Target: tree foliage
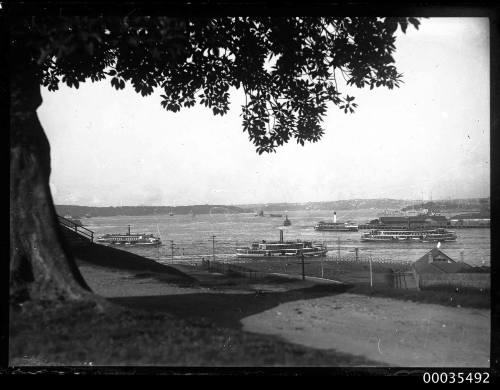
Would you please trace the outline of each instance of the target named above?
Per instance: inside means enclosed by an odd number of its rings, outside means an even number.
[[[338,88],[337,79],[342,76],[349,85],[360,87],[398,87],[402,79],[394,64],[395,34],[399,25],[404,33],[410,23],[418,29],[419,22],[416,18],[320,17],[244,17],[184,18],[136,16],[124,17],[37,16],[14,19],[11,25],[11,59],[14,64],[23,64],[35,74],[40,84],[53,91],[62,83],[78,88],[80,83],[90,80],[94,82],[109,78],[113,88],[122,89],[128,84],[144,97],[161,88],[162,106],[167,110],[175,112],[198,103],[206,106],[217,116],[228,112],[230,87],[243,88],[247,100],[242,108],[243,126],[258,153],[269,152],[293,138],[302,145],[307,141],[317,142],[324,133],[321,123],[330,102],[345,112],[353,113],[356,106],[353,96],[345,95]]]

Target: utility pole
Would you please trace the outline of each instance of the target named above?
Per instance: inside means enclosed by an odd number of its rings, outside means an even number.
[[[303,252],[301,252],[301,256],[302,272],[302,280],[305,280],[305,269],[304,260],[304,256]]]
[[[171,260],[173,264],[174,261],[174,242],[173,240],[169,240],[171,243]]]
[[[213,260],[215,263],[215,240],[216,236],[214,235],[212,235],[213,251]]]
[[[370,283],[371,289],[373,289],[373,285],[372,268],[372,258],[371,253],[369,257],[370,273]]]

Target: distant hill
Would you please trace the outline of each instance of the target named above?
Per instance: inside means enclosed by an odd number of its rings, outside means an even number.
[[[70,215],[77,218],[87,216],[94,217],[117,216],[121,215],[128,216],[159,215],[172,213],[178,215],[194,213],[195,214],[218,214],[225,213],[229,214],[246,213],[252,213],[253,209],[245,209],[241,207],[221,205],[203,205],[181,206],[172,207],[166,206],[125,206],[115,207],[111,206],[105,207],[81,206],[73,205],[56,205],[56,211],[60,216]]]
[[[422,207],[422,208],[430,210],[435,210],[443,212],[472,212],[481,213],[481,215],[489,215],[490,211],[490,198],[473,198],[469,199],[459,199],[439,200],[421,203],[415,202],[411,205],[402,209],[404,212],[413,208],[413,207],[418,208]]]
[[[260,211],[269,212],[276,211],[313,210],[344,210],[367,209],[409,210],[415,208],[419,208],[423,205],[421,201],[383,198],[381,199],[354,199],[331,201],[295,203],[283,203],[247,204],[234,206],[220,205],[193,205],[172,207],[168,206],[141,206],[101,207],[66,205],[55,205],[59,215],[70,215],[74,217],[95,216],[115,216],[122,215],[131,216],[167,214],[171,212],[175,214],[211,214],[228,213],[232,214],[243,213],[252,213]],[[462,213],[469,212],[481,212],[481,215],[489,215],[490,203],[490,198],[477,198],[475,199],[461,199],[439,200],[423,203],[424,208],[437,211]]]
[[[402,210],[404,211],[422,207],[422,201],[385,198],[380,199],[353,199],[332,201],[294,203],[278,203],[256,204],[245,204],[237,206],[253,209],[255,211],[263,210],[264,212],[273,211],[313,210],[343,210],[366,209],[377,209]],[[427,202],[423,203],[424,208],[431,210],[437,210],[445,212],[453,210],[476,211],[489,212],[489,198],[476,198],[472,199],[463,199],[437,200],[433,202]]]
[[[412,203],[413,201],[397,199],[350,199],[348,200],[329,201],[317,202],[293,203],[279,203],[257,204],[253,204],[239,205],[240,207],[251,208],[254,210],[275,211],[311,210],[342,210],[365,209],[375,208],[376,209],[400,209]]]

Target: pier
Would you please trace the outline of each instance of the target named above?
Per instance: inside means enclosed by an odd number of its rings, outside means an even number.
[[[469,224],[471,225],[443,225],[421,226],[413,226],[412,229],[436,229],[438,228],[453,229],[480,228],[490,228],[490,224],[473,224],[475,225]],[[381,225],[365,224],[361,224],[357,226],[359,230],[383,229],[408,229],[408,226],[401,226]]]

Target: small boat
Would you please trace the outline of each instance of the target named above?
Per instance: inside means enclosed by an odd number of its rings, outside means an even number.
[[[83,224],[79,218],[80,217],[74,217],[70,215],[65,215],[63,218],[72,223],[75,225],[79,226],[83,226]]]

